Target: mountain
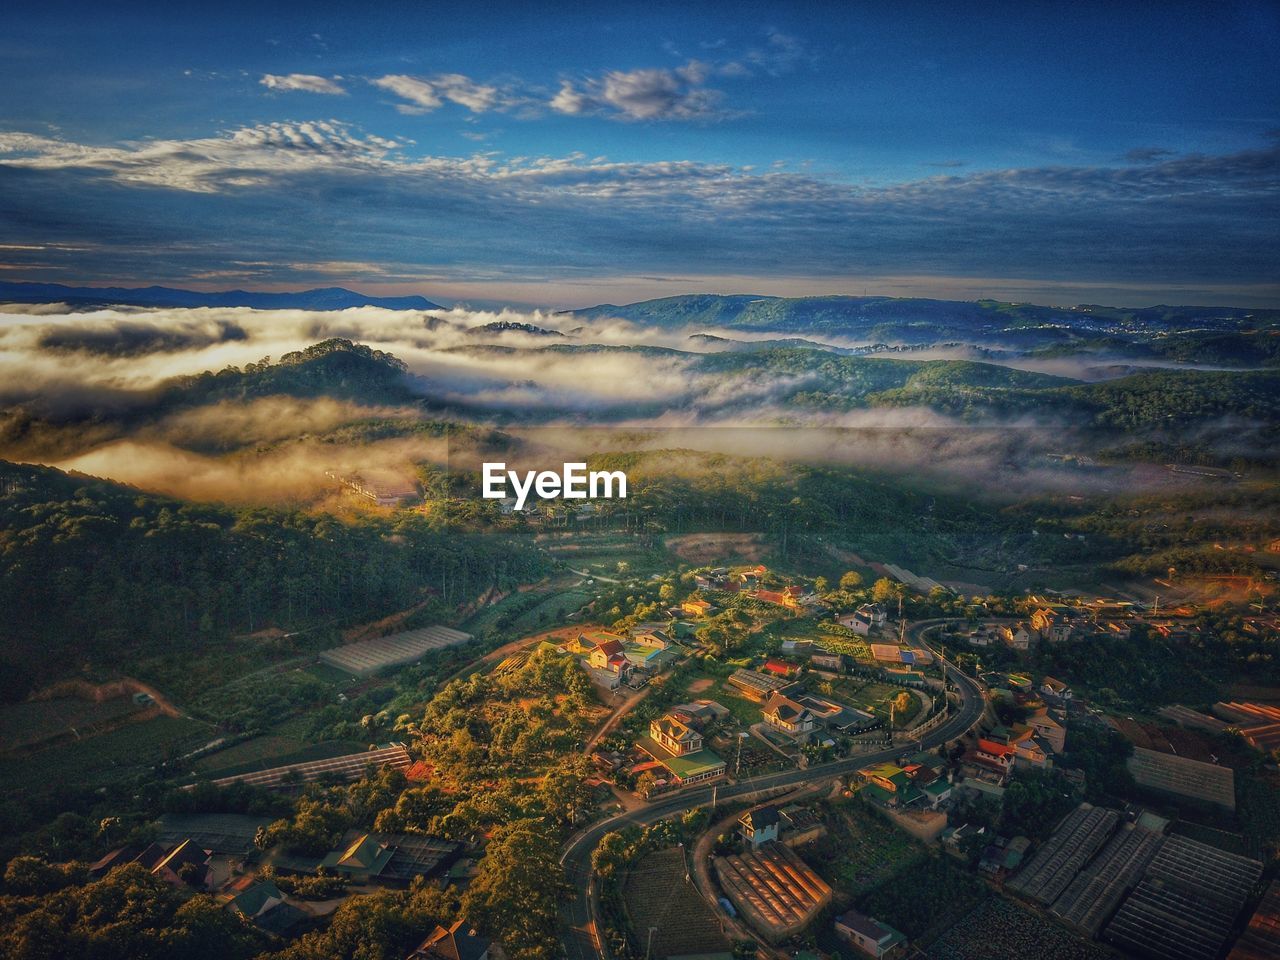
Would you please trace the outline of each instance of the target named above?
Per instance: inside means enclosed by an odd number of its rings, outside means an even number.
[[[662,298],[623,305],[604,304],[572,312],[584,320],[619,318],[643,325],[666,328],[699,327],[847,337],[898,344],[919,345],[955,340],[1019,349],[1094,352],[1107,344],[1123,352],[1128,345],[1152,343],[1160,350],[1183,346],[1175,359],[1187,359],[1209,337],[1204,331],[1222,332],[1212,343],[1216,356],[1239,356],[1271,362],[1273,333],[1280,327],[1280,311],[1207,306],[1126,308],[1088,304],[1068,308],[991,300],[959,301],[871,296],[769,297],[749,295],[691,295]],[[1240,344],[1235,340],[1251,329],[1264,333]]]
[[[237,290],[216,292],[202,292],[156,286],[141,288],[106,287],[77,287],[48,283],[0,282],[0,301],[27,303],[64,302],[80,305],[121,305],[163,307],[240,307],[258,309],[300,309],[322,311],[340,310],[354,307],[371,306],[397,310],[431,310],[444,308],[420,296],[380,297],[369,296],[339,287],[321,288],[294,292],[274,293]]]

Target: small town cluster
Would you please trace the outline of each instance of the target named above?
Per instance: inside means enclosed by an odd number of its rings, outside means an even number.
[[[1001,605],[929,589],[938,614],[909,619],[905,611],[928,601],[905,579],[884,578],[869,588],[852,572],[837,586],[752,565],[692,569],[664,580],[653,602],[604,624],[587,607],[552,627],[467,660],[471,677],[499,678],[551,663],[586,678],[598,712],[573,751],[584,761],[593,804],[574,814],[562,861],[574,894],[563,916],[563,952],[574,960],[801,958],[1013,957],[1052,943],[1051,956],[1107,957],[1115,950],[1154,960],[1219,960],[1274,956],[1280,890],[1264,885],[1264,864],[1250,838],[1212,824],[1237,813],[1242,755],[1257,769],[1280,748],[1280,708],[1240,698],[1202,708],[1170,703],[1151,716],[1120,715],[1074,687],[1069,671],[1046,672],[1044,653],[1141,631],[1183,644],[1200,628],[1188,611],[1099,598],[1034,595]],[[206,891],[269,937],[286,942],[321,926],[355,895],[434,883],[460,894],[477,877],[491,838],[484,832],[435,836],[402,817],[333,834],[327,849],[275,843],[270,816],[205,811],[164,813],[150,842],[120,845],[87,868],[93,879],[132,864],[186,892]],[[243,771],[187,786],[191,793],[249,788],[303,796],[310,785],[363,783],[383,778],[424,790],[442,775],[442,762],[404,737],[365,751]],[[471,633],[430,625],[320,651],[318,662],[358,683],[478,643]],[[507,955],[500,938],[457,917],[426,931],[408,960],[480,960]],[[1218,745],[1229,735],[1242,753],[1229,759]]]

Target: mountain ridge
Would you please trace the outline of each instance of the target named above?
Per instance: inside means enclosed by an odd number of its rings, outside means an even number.
[[[256,309],[281,309],[340,310],[364,305],[399,310],[431,310],[445,308],[420,296],[380,297],[366,295],[341,287],[328,287],[277,293],[239,290],[204,292],[153,285],[139,288],[117,287],[84,287],[50,283],[0,281],[0,301],[29,303],[66,302],[81,304],[121,305],[155,307],[236,307]]]

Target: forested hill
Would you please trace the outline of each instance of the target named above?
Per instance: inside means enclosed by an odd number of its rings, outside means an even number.
[[[103,667],[126,664],[141,651],[171,652],[274,626],[287,630],[367,621],[429,598],[448,611],[493,586],[527,582],[541,575],[544,561],[523,542],[436,528],[420,514],[364,519],[358,524],[343,523],[330,516],[259,508],[240,510],[186,503],[81,475],[0,461],[0,622],[0,692],[6,699],[20,696],[35,683],[87,664]]]
[[[406,381],[407,365],[392,354],[344,339],[333,338],[284,355],[276,363],[269,360],[171,380],[160,392],[161,402],[173,404],[202,403],[225,399],[252,399],[265,396],[326,397],[372,402],[402,402],[416,399]]]
[[[285,355],[275,362],[269,360],[172,379],[150,389],[99,396],[91,391],[66,403],[55,397],[49,405],[38,401],[0,408],[0,455],[20,459],[49,460],[74,449],[84,430],[97,444],[127,437],[177,411],[228,401],[250,401],[266,397],[321,398],[347,400],[362,404],[389,404],[416,406],[423,398],[411,388],[404,363],[393,355],[342,339],[331,339]]]
[[[622,305],[605,304],[572,312],[584,321],[616,317],[647,326],[720,328],[840,336],[868,342],[927,344],[954,340],[1026,350],[1069,352],[1116,352],[1135,357],[1155,357],[1211,363],[1280,363],[1280,309],[1157,306],[1142,308],[1124,308],[1087,304],[1068,308],[991,300],[959,301],[871,296],[779,297],[705,294],[669,297]]]

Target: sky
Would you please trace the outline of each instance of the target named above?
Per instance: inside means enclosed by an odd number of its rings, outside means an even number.
[[[439,302],[574,307],[683,293],[876,294],[1142,305],[1156,302],[1280,307],[1280,3],[989,3],[964,8],[932,3],[381,4],[373,12],[320,4],[83,4],[17,2],[0,33],[0,280],[274,290],[340,285],[375,293],[418,293]]]

